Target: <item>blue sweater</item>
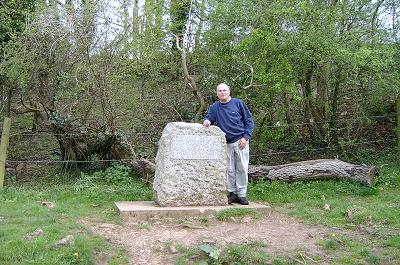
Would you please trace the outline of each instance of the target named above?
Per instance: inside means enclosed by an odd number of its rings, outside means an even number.
[[[249,140],[252,134],[254,127],[254,123],[250,112],[246,104],[242,100],[235,98],[231,98],[230,102],[224,103],[219,102],[221,101],[217,101],[210,106],[206,115],[205,120],[209,120],[211,124],[219,127],[227,135],[225,135],[227,143],[232,143],[237,141],[243,137]]]

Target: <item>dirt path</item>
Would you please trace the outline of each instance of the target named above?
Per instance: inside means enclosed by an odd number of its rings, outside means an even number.
[[[131,264],[173,264],[177,254],[177,246],[193,247],[205,243],[211,244],[221,248],[228,244],[238,244],[263,243],[267,252],[281,256],[296,251],[303,251],[312,255],[324,255],[316,243],[317,241],[330,233],[326,228],[304,224],[293,218],[278,212],[272,211],[266,216],[256,219],[248,217],[239,220],[234,219],[224,222],[219,221],[214,218],[208,218],[205,225],[198,219],[192,219],[185,222],[177,220],[165,220],[142,224],[134,223],[126,223],[122,225],[108,224],[94,224],[86,220],[81,221],[93,232],[103,236],[112,243],[126,249]]]

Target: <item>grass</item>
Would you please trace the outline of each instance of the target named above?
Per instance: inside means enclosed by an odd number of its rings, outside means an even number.
[[[175,264],[179,265],[196,264],[231,265],[229,264],[246,265],[264,264],[279,265],[306,264],[309,264],[305,262],[305,257],[312,259],[304,253],[297,252],[291,257],[268,254],[266,250],[267,246],[264,242],[254,242],[253,243],[240,245],[230,244],[221,249],[213,245],[205,244],[193,247],[187,248],[180,246],[180,254],[177,258]],[[313,260],[313,264],[318,264],[318,257]]]
[[[176,259],[176,265],[193,264],[260,264],[271,264],[269,263],[272,259],[271,256],[264,252],[260,251],[260,249],[245,245],[240,246],[238,245],[229,245],[224,249],[222,253],[216,246],[205,244],[189,248],[181,247],[179,248],[180,252],[180,256]]]
[[[260,217],[259,213],[255,210],[254,209],[240,208],[230,208],[232,209],[227,209],[221,210],[215,213],[216,218],[220,221],[226,221],[232,218],[242,218],[247,216],[251,217],[258,218]]]
[[[95,264],[97,254],[111,252],[116,254],[109,257],[109,264],[128,264],[126,256],[123,251],[114,248],[103,238],[94,235],[87,230],[84,225],[80,224],[79,220],[86,219],[102,222],[119,222],[119,218],[113,208],[113,202],[120,200],[149,200],[151,196],[151,189],[137,181],[132,181],[130,185],[108,185],[99,183],[89,189],[76,192],[71,184],[52,184],[44,186],[36,186],[28,185],[5,187],[0,192],[0,247],[0,264]],[[68,235],[72,235],[75,239],[73,245],[59,248],[55,247],[56,242]],[[39,237],[29,240],[24,239],[25,236],[37,229],[42,229],[44,233]],[[42,205],[42,201],[52,201],[56,206],[50,209]]]
[[[348,225],[356,225],[365,224],[371,219],[377,223],[390,223],[391,228],[400,228],[399,207],[400,195],[398,192],[400,180],[400,168],[395,160],[389,162],[383,159],[374,162],[380,169],[380,174],[374,187],[363,186],[356,183],[343,180],[317,181],[286,183],[274,182],[273,183],[263,182],[252,183],[249,196],[251,200],[259,200],[266,201],[276,206],[283,207],[291,214],[299,217],[312,223],[317,223],[329,226],[335,226],[344,227]],[[357,209],[351,221],[346,217],[346,212],[352,208]],[[330,204],[331,211],[325,211],[323,208],[324,204]]]
[[[271,256],[264,252],[259,248],[248,246],[246,245],[242,246],[234,245],[230,245],[224,249],[224,254],[220,260],[221,264],[234,264],[235,262],[238,264],[267,264],[272,260]]]
[[[319,245],[325,252],[334,257],[331,264],[400,264],[400,203],[400,169],[396,152],[390,152],[370,160],[366,164],[378,166],[381,174],[376,178],[376,184],[372,187],[363,186],[356,183],[343,180],[317,181],[286,183],[275,182],[271,183],[263,182],[251,183],[249,196],[251,200],[260,200],[270,202],[272,206],[311,224],[319,224],[328,227],[334,227],[348,231],[349,236],[334,235],[319,241]],[[330,205],[330,210],[323,209],[325,204]]]
[[[318,181],[287,183],[271,182],[261,182],[251,183],[249,187],[249,199],[255,201],[265,201],[271,204],[274,209],[285,212],[311,224],[319,224],[328,228],[335,227],[338,233],[327,235],[317,242],[324,255],[314,256],[296,251],[292,253],[279,255],[268,253],[268,246],[263,243],[238,245],[232,244],[222,248],[211,246],[208,254],[197,246],[187,247],[177,246],[179,254],[175,264],[313,264],[317,263],[334,264],[400,264],[400,167],[395,153],[387,153],[378,158],[374,158],[366,163],[380,167],[380,174],[373,188],[346,181]],[[121,200],[151,200],[152,192],[149,186],[144,185],[133,176],[126,174],[125,168],[119,165],[103,172],[90,175],[84,174],[77,178],[68,177],[61,175],[30,182],[9,181],[6,187],[0,190],[0,264],[95,264],[99,262],[97,257],[103,257],[110,264],[129,264],[125,251],[110,244],[104,238],[94,235],[79,220],[90,220],[96,222],[120,223],[120,219],[113,208],[113,202]],[[225,221],[234,218],[252,217],[257,218],[257,212],[244,208],[221,211],[215,215],[218,220]],[[54,243],[68,235],[73,235],[75,244],[57,248]],[[23,238],[37,229],[42,229],[44,233],[39,237],[28,240]],[[53,202],[56,206],[51,209],[41,205],[43,201]],[[144,223],[137,225],[144,230],[151,228],[151,224]],[[200,222],[207,224],[209,219],[203,218]],[[323,209],[325,204],[329,204],[330,210]]]
[[[331,237],[319,241],[318,243],[327,254],[328,252],[331,256],[332,264],[388,264],[387,260],[385,260],[385,256],[380,253],[382,252],[377,250],[375,246],[376,242],[363,242],[349,238],[345,236],[329,236]]]

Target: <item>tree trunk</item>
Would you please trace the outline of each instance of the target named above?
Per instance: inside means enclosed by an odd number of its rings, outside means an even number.
[[[284,100],[285,106],[285,118],[291,132],[294,132],[293,125],[293,117],[291,109],[291,96],[290,96],[288,87],[286,86],[283,93],[284,93],[284,97],[285,101]]]
[[[375,166],[355,165],[339,160],[321,159],[317,160],[304,161],[288,164],[273,166],[249,166],[249,179],[256,180],[274,180],[287,182],[308,180],[327,179],[338,179],[342,178],[361,183],[372,187],[374,178],[378,174],[378,170]]]
[[[319,69],[318,73],[317,84],[317,92],[315,112],[317,117],[319,122],[326,121],[327,115],[328,90],[328,82],[329,84],[328,75],[328,65],[326,64],[322,64],[317,68]],[[319,127],[320,131],[323,131],[324,124],[322,123],[321,122]]]
[[[189,0],[170,0],[170,8],[171,30],[172,34],[179,37],[181,40],[178,45],[184,49],[187,48],[183,44],[184,37],[187,26],[188,18],[189,20],[191,1]],[[175,40],[171,39],[172,44],[171,48],[172,52],[172,58],[174,62],[178,62],[180,53],[176,44],[175,46]],[[178,75],[179,77],[179,72]]]
[[[133,0],[133,6],[132,10],[133,16],[132,14],[133,20],[133,24],[132,28],[134,33],[134,38],[136,38],[138,33],[139,33],[140,29],[140,25],[139,8],[139,0]]]
[[[189,74],[188,67],[187,68],[186,52],[184,46],[184,41],[182,41],[182,47],[179,46],[179,38],[180,37],[176,36],[176,45],[181,54],[181,62],[184,74],[185,80],[186,81],[188,81],[188,85],[191,87],[192,91],[199,101],[200,105],[195,115],[194,123],[199,123],[201,119],[201,116],[206,108],[204,96],[198,87],[195,80],[193,76]]]
[[[339,68],[336,73],[336,79],[333,88],[333,92],[331,98],[331,103],[330,110],[331,108],[330,119],[329,129],[331,135],[330,144],[335,145],[339,144],[338,143],[338,130],[337,126],[338,114],[338,107],[339,93],[341,81],[341,70],[339,65]]]
[[[310,69],[306,71],[305,76],[302,87],[303,87],[304,107],[305,125],[306,123],[309,129],[310,137],[313,141],[314,142],[320,142],[321,140],[321,136],[316,126],[315,122],[318,121],[315,116],[314,103],[315,105],[314,99],[314,95],[313,97],[312,92],[311,81],[313,73],[313,71],[310,67]]]

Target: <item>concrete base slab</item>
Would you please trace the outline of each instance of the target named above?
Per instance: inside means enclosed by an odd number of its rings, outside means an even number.
[[[250,202],[249,205],[244,206],[239,204],[228,205],[224,206],[191,206],[169,207],[161,207],[157,205],[152,201],[123,201],[121,202],[114,202],[115,206],[121,217],[125,220],[143,221],[148,220],[154,219],[169,218],[175,218],[201,216],[206,216],[225,209],[239,208],[252,209],[256,210],[258,212],[264,213],[270,211],[271,207],[269,205],[255,202]]]

